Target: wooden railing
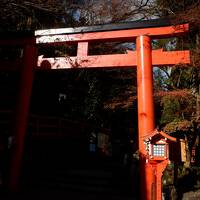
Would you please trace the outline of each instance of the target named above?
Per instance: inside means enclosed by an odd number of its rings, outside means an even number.
[[[27,134],[29,135],[38,137],[43,136],[66,136],[76,138],[81,138],[95,130],[97,130],[109,134],[111,130],[107,129],[104,129],[91,125],[88,123],[77,121],[70,120],[65,118],[56,117],[48,116],[42,116],[30,114],[28,119],[27,130]],[[6,130],[11,131],[13,121],[14,117],[14,113],[13,111],[5,110],[0,110],[0,130]]]
[[[54,135],[61,136],[66,136],[79,137],[85,135],[85,130],[89,130],[91,127],[87,124],[82,123],[69,120],[63,118],[55,117],[43,116],[33,115],[29,115],[29,117],[27,129],[28,134],[30,134],[34,136],[56,136]]]

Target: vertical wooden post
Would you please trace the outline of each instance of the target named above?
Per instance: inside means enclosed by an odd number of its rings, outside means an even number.
[[[23,64],[20,74],[19,94],[17,103],[16,108],[16,113],[13,130],[14,131],[15,143],[13,154],[11,158],[10,168],[9,181],[9,187],[12,191],[16,191],[18,188],[21,166],[22,159],[24,147],[24,143],[26,131],[29,108],[30,100],[31,96],[33,79],[34,73],[34,67],[36,66],[37,60],[37,52],[35,44],[34,45],[34,41],[33,44],[29,44],[24,47]]]
[[[168,160],[168,159],[161,162],[156,164],[156,200],[158,200],[162,199],[162,179],[163,173],[166,168],[168,164]]]
[[[162,198],[162,172],[161,174],[159,170],[156,175],[156,200],[161,200]]]
[[[78,42],[77,57],[86,56],[88,55],[88,42]]]
[[[144,35],[136,37],[137,63],[137,81],[138,103],[138,129],[140,160],[140,187],[141,191],[140,192],[142,200],[151,200],[152,195],[151,191],[153,181],[152,172],[148,163],[146,163],[146,152],[144,142],[144,138],[150,134],[155,128],[154,121],[154,114],[153,91],[153,78],[151,46],[151,40],[149,36],[142,36]]]

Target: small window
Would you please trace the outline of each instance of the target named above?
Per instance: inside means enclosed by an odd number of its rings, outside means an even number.
[[[153,145],[153,156],[160,156],[164,157],[165,155],[165,145],[163,144],[157,144]]]

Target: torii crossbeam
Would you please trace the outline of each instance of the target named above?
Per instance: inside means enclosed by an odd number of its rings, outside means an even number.
[[[186,64],[190,63],[189,51],[174,51],[152,50],[151,45],[151,40],[160,38],[177,37],[186,34],[189,30],[189,25],[184,23],[174,26],[169,20],[161,19],[149,20],[117,24],[113,24],[85,27],[41,30],[35,31],[35,36],[30,39],[6,40],[0,40],[0,45],[22,45],[25,47],[24,60],[26,67],[22,73],[22,83],[16,118],[15,131],[16,140],[18,144],[12,162],[11,175],[10,186],[16,189],[19,175],[21,159],[23,151],[24,138],[26,130],[26,121],[32,85],[32,81],[26,77],[33,77],[33,68],[41,69],[46,66],[50,69],[96,68],[137,67],[137,81],[138,103],[138,125],[140,161],[140,192],[142,200],[152,200],[156,196],[157,200],[161,199],[161,186],[155,182],[154,174],[149,163],[146,163],[146,153],[144,142],[144,138],[148,136],[155,128],[154,119],[153,86],[153,66],[159,66],[181,64]],[[136,51],[128,51],[127,54],[101,55],[88,55],[88,46],[93,42],[109,42],[114,41],[136,42]],[[44,58],[40,55],[36,57],[36,53],[37,45],[41,44],[45,46],[52,45],[62,45],[67,43],[72,43],[77,44],[77,56],[73,57]],[[155,184],[157,189],[152,189]],[[26,84],[26,90],[23,88]]]
[[[153,39],[179,36],[184,33],[188,31],[188,24],[183,24],[176,26],[167,26],[166,27],[167,23],[164,24],[162,20],[159,24],[153,23],[159,20],[154,21],[146,21],[146,27],[141,28],[139,23],[134,23],[134,22],[127,24],[116,25],[112,27],[111,25],[104,25],[101,29],[97,26],[93,27],[72,28],[60,29],[56,29],[40,30],[35,32],[37,44],[60,45],[67,43],[78,43],[77,57],[68,57],[46,58],[39,57],[38,62],[38,67],[41,67],[41,63],[45,60],[50,62],[52,69],[75,68],[79,68],[120,67],[130,67],[137,66],[137,51],[128,51],[127,54],[101,55],[95,56],[88,56],[88,45],[92,42],[96,42],[125,41],[134,42],[138,36],[145,35]],[[189,63],[189,51],[171,51],[167,52],[160,50],[152,50],[152,65],[158,66],[167,65],[171,65],[183,63]],[[156,27],[152,27],[158,24],[166,26]],[[123,30],[124,26],[128,29]],[[112,28],[117,30],[109,30]],[[95,32],[97,28],[98,32]],[[93,32],[86,32],[91,31]]]

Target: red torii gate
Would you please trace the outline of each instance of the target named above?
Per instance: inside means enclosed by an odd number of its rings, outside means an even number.
[[[153,85],[152,65],[158,66],[167,65],[172,65],[182,63],[186,64],[190,62],[189,51],[171,51],[167,52],[160,50],[151,50],[151,40],[154,39],[179,36],[185,34],[189,31],[189,25],[184,23],[174,27],[168,20],[156,20],[143,21],[118,24],[74,28],[52,29],[35,31],[35,37],[25,38],[14,40],[0,40],[0,45],[24,45],[23,67],[21,71],[21,84],[15,121],[14,130],[14,134],[16,138],[16,146],[11,165],[9,186],[14,190],[17,189],[24,143],[30,98],[32,87],[34,68],[42,68],[42,63],[45,59],[49,62],[51,69],[75,68],[128,67],[137,67],[137,81],[138,103],[138,122],[140,162],[140,179],[141,199],[148,200],[161,199],[161,186],[155,180],[154,171],[150,163],[146,162],[147,153],[145,148],[144,139],[153,132],[155,127],[154,120]],[[128,41],[132,42],[136,41],[136,51],[130,51],[126,54],[104,55],[88,55],[88,44],[95,41],[101,42],[120,41]],[[68,58],[47,58],[37,57],[37,44],[42,44],[49,45],[71,43],[78,43],[77,56]],[[160,177],[156,177],[161,179],[163,168],[166,164],[166,160],[162,165],[158,165],[156,169],[159,171]],[[152,194],[152,185],[157,184],[155,192],[157,194]]]

